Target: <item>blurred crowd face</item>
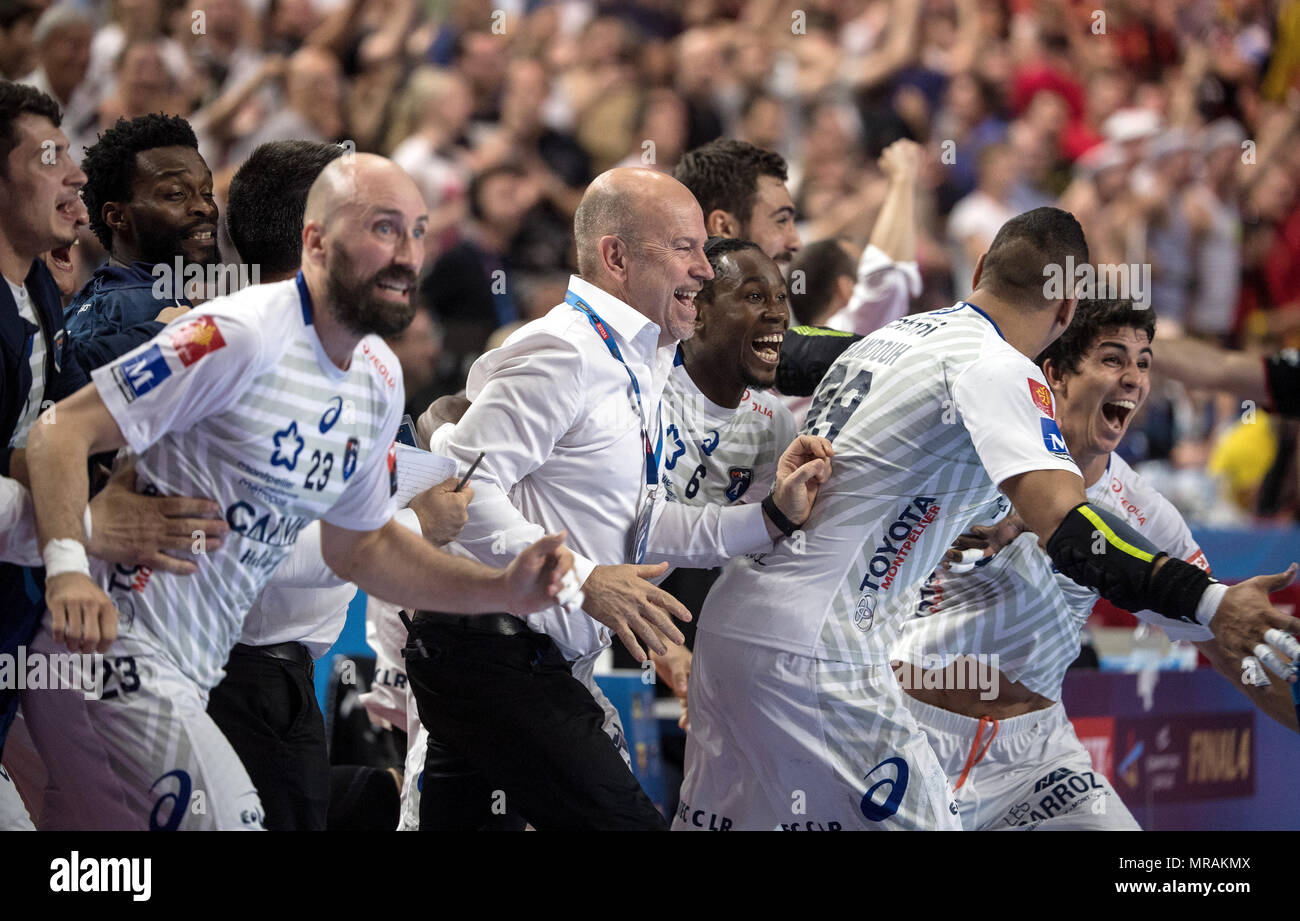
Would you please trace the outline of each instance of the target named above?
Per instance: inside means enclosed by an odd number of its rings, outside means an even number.
[[[402,369],[407,394],[414,394],[432,382],[441,352],[441,342],[428,310],[416,308],[409,326],[401,333],[388,339],[387,343],[397,356]]]
[[[691,343],[692,357],[721,367],[735,368],[740,382],[749,387],[764,389],[774,386],[782,341],[789,324],[786,284],[776,263],[760,251],[749,249],[724,255],[710,289],[709,301],[700,303],[695,336]]]
[[[542,110],[550,91],[548,76],[543,66],[535,60],[521,59],[510,64],[502,107],[502,124],[521,136],[530,137],[540,132],[542,126]]]
[[[91,41],[93,37],[93,29],[89,23],[70,22],[51,32],[38,50],[40,63],[55,93],[61,100],[66,101],[85,78],[89,66]]]
[[[526,177],[504,172],[492,175],[478,187],[478,206],[481,216],[479,221],[507,240],[517,232],[526,214],[538,200],[538,188]]]
[[[470,32],[464,36],[462,56],[457,60],[457,68],[468,81],[475,95],[480,101],[494,97],[503,87],[508,65],[507,47],[504,37],[485,32]]]
[[[134,118],[153,113],[170,111],[175,88],[173,79],[166,65],[159,45],[149,42],[134,44],[127,49],[121,60],[117,70],[118,92],[125,117]]]
[[[218,209],[213,197],[212,175],[198,150],[177,146],[151,149],[137,154],[130,202],[107,204],[105,219],[113,230],[115,247],[120,236],[123,243],[135,250],[133,257],[152,264],[169,263],[178,255],[190,263],[205,265],[219,261],[217,234]],[[109,208],[121,217],[110,216]]]
[[[343,96],[341,68],[332,54],[314,49],[304,49],[292,55],[286,77],[286,93],[290,106],[309,120],[327,140],[332,140],[342,133],[341,109]]]
[[[34,11],[32,15],[21,18],[6,29],[0,29],[0,74],[11,80],[18,80],[31,71],[35,65],[36,59],[32,42],[33,31],[38,14]]]
[[[759,176],[757,184],[757,193],[753,209],[741,229],[741,237],[755,242],[767,256],[786,270],[793,256],[800,249],[800,242],[795,224],[795,212],[793,203],[785,183],[775,176]]]
[[[1050,377],[1057,403],[1061,428],[1072,454],[1077,458],[1082,454],[1099,455],[1108,454],[1117,448],[1150,392],[1150,371],[1153,359],[1152,347],[1145,330],[1127,326],[1101,332],[1080,361],[1077,373]]]
[[[75,241],[78,222],[85,216],[85,207],[80,203],[79,190],[86,182],[86,177],[69,154],[67,137],[45,117],[25,112],[14,121],[19,143],[10,153],[5,165],[5,175],[0,177],[0,212],[3,216],[6,236],[20,255],[32,254],[70,245]],[[53,142],[56,161],[52,164],[46,163],[47,142]]]

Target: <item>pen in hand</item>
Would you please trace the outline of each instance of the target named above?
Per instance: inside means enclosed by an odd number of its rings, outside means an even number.
[[[457,492],[461,491],[468,481],[471,476],[485,456],[485,451],[480,451],[479,454],[457,486],[452,492]]]

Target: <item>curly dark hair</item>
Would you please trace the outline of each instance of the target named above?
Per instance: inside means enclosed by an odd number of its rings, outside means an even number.
[[[729,211],[744,226],[748,225],[754,207],[760,176],[772,176],[784,182],[788,179],[786,162],[780,155],[739,140],[718,138],[685,154],[673,171],[673,177],[687,187],[697,199],[706,219],[713,210]]]
[[[1153,339],[1156,325],[1156,316],[1152,309],[1138,305],[1131,298],[1083,299],[1079,301],[1073,320],[1064,332],[1035,359],[1041,369],[1049,358],[1060,372],[1066,374],[1078,373],[1080,362],[1099,336],[1109,330],[1129,328],[1146,331],[1149,341]]]
[[[120,118],[113,127],[99,135],[97,142],[88,148],[81,165],[88,179],[81,194],[89,213],[90,227],[105,249],[111,248],[112,232],[101,216],[105,202],[130,202],[136,167],[136,155],[141,152],[164,147],[188,147],[198,150],[198,143],[191,125],[182,117],[165,115],[158,113],[130,119]]]
[[[345,153],[339,145],[299,140],[267,142],[256,148],[238,169],[231,181],[225,211],[228,231],[243,264],[258,264],[264,280],[284,276],[297,270],[301,261],[302,232],[307,196],[314,182],[328,164]]]
[[[721,267],[721,262],[724,257],[734,253],[752,249],[761,252],[761,248],[755,243],[746,239],[712,236],[707,239],[703,247],[705,255],[714,273],[714,278],[705,282],[697,296],[707,302],[711,302],[713,283],[716,279]]]
[[[57,127],[61,124],[61,112],[57,103],[50,97],[33,86],[0,79],[0,177],[7,177],[7,165],[8,157],[19,143],[16,121],[23,113],[46,117]]]

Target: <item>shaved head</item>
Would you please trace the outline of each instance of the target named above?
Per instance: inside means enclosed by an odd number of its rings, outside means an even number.
[[[659,326],[662,344],[690,337],[694,328],[694,296],[713,273],[703,254],[705,235],[702,212],[690,190],[665,173],[643,168],[616,168],[599,175],[588,187],[575,214],[575,238],[580,276],[641,312]]]
[[[401,332],[411,320],[416,279],[424,257],[423,236],[428,223],[427,210],[416,184],[401,168],[388,159],[369,153],[342,156],[325,166],[308,193],[304,217],[302,270],[314,298],[322,298],[327,309],[351,334],[391,336]]]

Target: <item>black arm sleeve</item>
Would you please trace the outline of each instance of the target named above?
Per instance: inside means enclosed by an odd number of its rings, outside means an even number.
[[[799,397],[811,396],[832,364],[845,350],[864,337],[823,327],[799,326],[788,329],[783,340],[776,377],[776,387],[783,395]]]
[[[1266,357],[1264,361],[1266,382],[1274,407],[1279,414],[1288,418],[1300,418],[1300,352],[1295,349],[1285,349]]]
[[[1118,607],[1131,611],[1150,610],[1167,618],[1196,624],[1196,610],[1203,592],[1214,580],[1199,568],[1176,558],[1166,559],[1158,572],[1154,572],[1159,559],[1169,555],[1158,550],[1119,517],[1082,502],[1069,512],[1047,542],[1046,549],[1056,568],[1079,584],[1095,589],[1105,599]]]

